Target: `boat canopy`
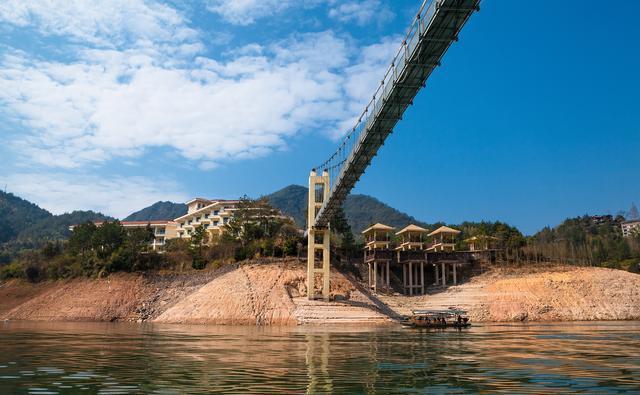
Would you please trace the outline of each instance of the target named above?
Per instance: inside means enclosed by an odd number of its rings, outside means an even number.
[[[466,311],[458,309],[450,309],[446,310],[412,310],[413,315],[426,316],[431,316],[435,317],[437,316],[441,317],[446,316],[450,317],[458,315],[466,315],[467,313]]]

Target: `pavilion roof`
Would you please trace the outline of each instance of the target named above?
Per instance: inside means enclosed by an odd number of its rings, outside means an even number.
[[[413,232],[426,233],[429,231],[426,229],[413,224],[410,224],[395,234],[398,235],[408,232]]]
[[[487,235],[478,235],[466,239],[463,241],[467,242],[471,242],[481,240],[487,240],[489,239],[494,240],[498,240],[498,238],[496,237],[491,236]]]
[[[365,234],[369,232],[374,230],[393,231],[395,228],[392,227],[381,223],[376,223],[363,231],[362,233]]]
[[[462,232],[460,231],[446,226],[442,226],[430,233],[429,234],[428,236],[432,236],[438,234],[443,233],[458,234]]]

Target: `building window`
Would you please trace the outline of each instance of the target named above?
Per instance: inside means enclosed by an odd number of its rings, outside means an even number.
[[[230,218],[226,217],[223,219],[223,223],[226,224],[227,224],[229,219]]]
[[[208,213],[203,216],[205,217],[203,218],[208,219],[210,214]]]
[[[215,220],[213,223],[214,226],[218,226],[219,222],[218,220]]]
[[[208,229],[209,228],[209,224],[205,224],[203,225],[204,229]]]
[[[213,213],[214,216],[218,216],[219,214],[219,210],[215,210]]]
[[[200,222],[201,218],[202,217],[197,217],[195,221],[198,222]]]

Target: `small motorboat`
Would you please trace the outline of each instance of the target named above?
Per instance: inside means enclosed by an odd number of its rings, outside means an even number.
[[[416,328],[431,328],[436,329],[455,328],[459,329],[471,327],[471,324],[467,316],[467,312],[463,310],[453,309],[449,309],[447,310],[413,310],[411,316],[406,317],[402,323],[403,327]]]

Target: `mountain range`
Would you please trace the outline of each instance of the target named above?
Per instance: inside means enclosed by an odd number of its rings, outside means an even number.
[[[348,196],[343,206],[346,217],[354,233],[358,234],[374,222],[381,222],[400,229],[410,223],[426,225],[407,214],[399,211],[368,195],[355,194]],[[298,185],[291,185],[272,193],[264,196],[271,204],[285,215],[292,217],[297,225],[303,229],[306,225],[306,219],[308,188]],[[181,203],[163,202],[159,202],[133,213],[123,220],[130,221],[170,220],[183,215],[187,212],[187,206]]]

